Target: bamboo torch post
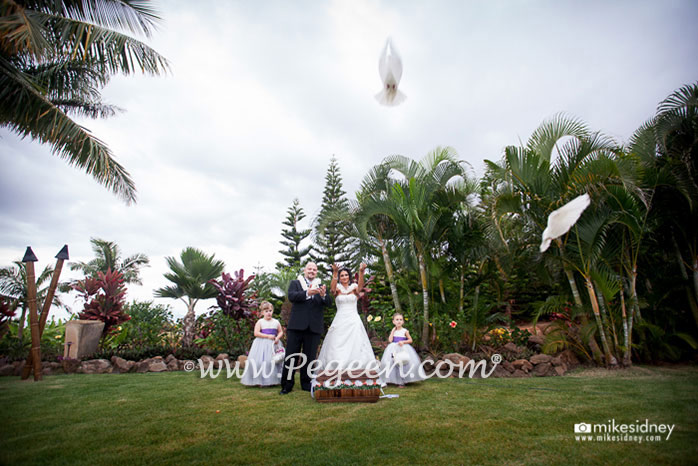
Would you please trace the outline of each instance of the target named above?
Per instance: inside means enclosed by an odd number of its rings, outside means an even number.
[[[24,258],[21,261],[25,263],[27,283],[27,298],[30,315],[31,337],[32,343],[31,352],[33,359],[34,380],[38,381],[42,379],[41,368],[40,343],[39,324],[37,310],[36,287],[34,263],[38,260],[30,247],[27,247]]]
[[[43,304],[39,325],[39,340],[42,336],[50,309],[57,287],[64,261],[69,259],[68,246],[64,244],[64,246],[55,257],[56,257],[57,261],[49,288]],[[27,379],[31,373],[31,369],[33,366],[33,353],[30,353],[27,359],[21,375],[22,380]]]

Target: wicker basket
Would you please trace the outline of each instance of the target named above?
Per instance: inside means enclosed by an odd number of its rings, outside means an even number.
[[[354,370],[352,375],[347,371],[340,371],[324,372],[318,375],[316,379],[317,384],[314,390],[314,395],[317,402],[365,402],[374,403],[378,401],[380,396],[380,388],[378,385],[378,374],[374,371],[369,371]],[[341,385],[337,388],[331,387],[326,387],[325,384],[328,380],[332,382],[337,381],[341,381]],[[346,385],[347,380],[351,383]],[[353,374],[362,374],[357,376]]]

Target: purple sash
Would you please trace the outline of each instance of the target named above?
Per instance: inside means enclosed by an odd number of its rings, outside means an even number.
[[[407,339],[406,337],[398,336],[394,336],[393,339],[393,343],[397,343],[401,341],[406,341]]]
[[[269,335],[273,335],[276,336],[278,332],[278,330],[273,328],[263,328],[265,329],[261,329],[261,333]]]

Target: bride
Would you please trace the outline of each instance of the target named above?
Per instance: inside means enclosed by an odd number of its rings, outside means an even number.
[[[378,369],[378,365],[376,360],[366,331],[357,311],[357,304],[359,293],[363,288],[366,263],[361,263],[359,271],[358,285],[353,283],[349,269],[343,268],[338,272],[337,264],[332,265],[333,274],[330,289],[334,296],[337,307],[337,312],[322,344],[321,351],[318,358],[320,367],[324,369],[360,369],[373,368]]]

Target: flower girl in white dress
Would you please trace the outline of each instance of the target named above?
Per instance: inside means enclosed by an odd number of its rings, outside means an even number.
[[[259,306],[264,318],[258,320],[254,329],[255,338],[250,349],[241,381],[242,384],[252,386],[268,386],[280,384],[283,358],[274,357],[284,351],[279,341],[283,334],[283,330],[279,321],[273,318],[273,307],[271,303],[265,301]]]
[[[386,348],[381,360],[382,371],[384,379],[387,383],[395,384],[401,387],[408,383],[424,380],[426,378],[421,366],[421,361],[417,353],[411,345],[413,341],[408,330],[403,327],[404,322],[404,318],[402,314],[396,313],[393,317],[393,323],[395,326],[392,330],[389,337],[389,344]]]

